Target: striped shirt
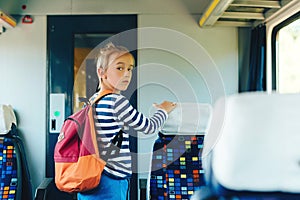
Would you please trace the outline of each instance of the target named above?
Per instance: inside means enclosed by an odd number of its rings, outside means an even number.
[[[102,98],[95,106],[96,111],[95,116],[95,126],[97,133],[97,139],[99,148],[100,156],[107,156],[106,154],[109,148],[112,144],[111,141],[114,137],[120,130],[124,130],[123,137],[123,141],[119,153],[116,153],[114,150],[108,157],[107,163],[104,169],[104,171],[113,176],[117,178],[128,178],[132,175],[131,160],[131,156],[129,146],[129,134],[125,132],[131,127],[135,129],[134,130],[143,132],[147,134],[155,133],[165,122],[168,116],[167,112],[163,110],[159,109],[156,112],[152,117],[148,118],[141,113],[134,109],[127,99],[123,95],[119,94],[109,94]]]

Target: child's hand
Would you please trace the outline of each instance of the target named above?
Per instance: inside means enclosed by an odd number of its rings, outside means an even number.
[[[165,110],[168,114],[169,113],[176,107],[176,103],[167,101],[162,102],[164,103],[158,104],[154,103],[154,105],[157,109],[158,108]]]

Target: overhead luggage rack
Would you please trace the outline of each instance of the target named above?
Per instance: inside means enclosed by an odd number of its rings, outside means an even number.
[[[15,19],[11,16],[1,10],[0,11],[0,34],[6,30],[6,29],[10,29],[15,27],[17,23]]]
[[[298,2],[298,0],[212,0],[207,6],[199,21],[200,27],[221,26],[251,27],[259,24],[265,21],[274,14],[281,11],[283,9],[288,6],[292,6],[294,4]]]

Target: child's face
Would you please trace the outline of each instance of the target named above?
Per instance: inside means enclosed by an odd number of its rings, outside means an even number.
[[[134,60],[133,56],[129,53],[125,53],[127,54],[117,55],[112,55],[111,62],[110,60],[109,65],[104,75],[104,83],[108,88],[106,89],[114,90],[112,91],[118,92],[126,90],[131,81],[133,66],[134,68]]]

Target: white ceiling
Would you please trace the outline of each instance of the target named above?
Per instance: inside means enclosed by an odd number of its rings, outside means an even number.
[[[54,0],[50,1],[46,0],[32,0],[28,1],[12,0],[6,1],[4,0],[0,0],[0,9],[11,15],[22,15],[26,14],[33,15],[48,15],[59,14],[63,15],[72,14],[126,14],[151,15],[195,15],[200,26],[201,27],[224,26],[247,27],[255,26],[266,21],[276,13],[277,13],[289,6],[298,2],[299,7],[299,0],[162,0],[115,0],[111,1],[103,0]],[[26,9],[22,8],[25,4]]]

